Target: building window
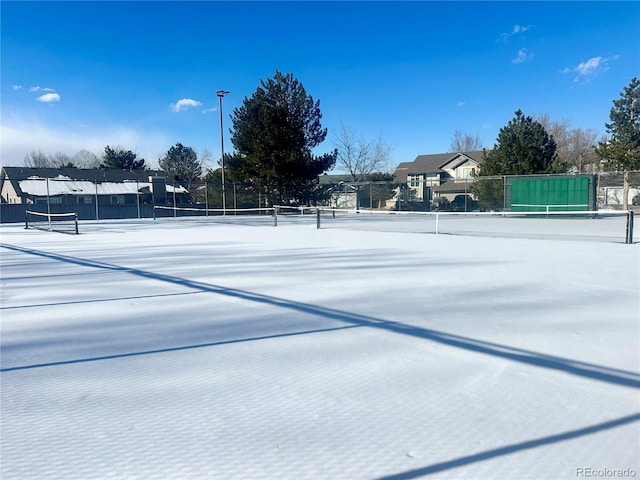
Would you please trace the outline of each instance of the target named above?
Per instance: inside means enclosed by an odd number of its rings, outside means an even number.
[[[91,204],[93,199],[93,197],[91,196],[78,196],[77,199],[77,203],[81,205],[86,204]]]
[[[48,201],[46,197],[36,197],[35,200],[35,204],[62,204],[62,197],[49,197]]]
[[[111,198],[111,204],[116,204],[121,205],[119,204],[124,204],[124,195],[112,195]]]
[[[425,180],[426,187],[427,186],[436,186],[440,185],[440,180],[439,175],[426,175]]]
[[[456,175],[458,179],[467,179],[472,178],[472,177],[475,172],[475,168],[471,167],[462,167],[456,170]]]
[[[422,175],[410,175],[408,176],[409,186],[412,187],[419,187],[422,179]]]

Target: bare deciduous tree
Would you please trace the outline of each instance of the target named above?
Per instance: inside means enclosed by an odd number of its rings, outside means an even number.
[[[366,180],[369,175],[375,172],[385,172],[390,170],[390,163],[392,155],[392,147],[379,136],[373,140],[366,139],[360,135],[353,129],[341,124],[341,129],[334,138],[333,143],[337,151],[336,167],[349,173],[355,182],[361,182]]]
[[[212,162],[213,156],[212,152],[207,148],[204,148],[198,157],[203,167],[204,168],[208,163]]]
[[[33,151],[25,155],[23,162],[25,167],[38,168],[50,168],[53,166],[50,157],[42,152],[43,151],[38,150],[37,152]]]
[[[479,151],[483,149],[482,141],[478,135],[473,136],[469,134],[466,134],[459,130],[455,130],[453,134],[450,145],[449,152],[453,153],[456,152],[466,152]]]
[[[564,119],[559,122],[552,122],[548,114],[541,114],[536,119],[554,139],[557,145],[556,151],[559,161],[568,165],[570,171],[578,173],[594,173],[598,171],[600,160],[595,151],[595,147],[597,143],[598,133],[595,129],[589,128],[585,129],[577,128],[571,128],[571,123],[569,119]]]
[[[99,168],[101,161],[99,157],[92,152],[82,149],[75,154],[72,158],[72,162],[79,168],[92,169]]]
[[[49,156],[53,167],[56,168],[61,168],[76,167],[70,156],[64,153],[60,152],[56,152],[56,153]]]
[[[57,152],[53,154],[46,154],[39,150],[37,152],[33,151],[25,155],[23,162],[24,166],[34,168],[73,168],[77,166],[75,159],[66,154],[61,152]]]

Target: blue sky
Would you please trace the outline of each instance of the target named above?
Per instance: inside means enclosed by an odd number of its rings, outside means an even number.
[[[332,150],[332,139],[342,123],[370,139],[381,135],[393,148],[393,164],[414,159],[417,155],[447,152],[455,129],[481,138],[485,147],[492,147],[498,134],[520,108],[526,115],[548,114],[553,121],[570,120],[573,127],[594,128],[604,134],[613,100],[640,70],[640,2],[222,2],[21,2],[1,1],[1,164],[18,166],[31,150],[72,154],[83,148],[100,155],[106,145],[118,145],[135,151],[152,165],[177,141],[199,152],[207,148],[217,162],[220,150],[220,122],[216,89],[230,90],[223,103],[226,151],[231,150],[229,114],[254,92],[262,79],[272,77],[276,70],[293,73],[320,104],[328,137],[316,153]]]

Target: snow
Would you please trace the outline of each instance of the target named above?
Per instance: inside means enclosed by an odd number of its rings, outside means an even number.
[[[24,193],[29,195],[46,197],[48,195],[52,196],[65,195],[95,195],[136,194],[145,189],[149,190],[152,189],[152,184],[148,182],[137,182],[133,181],[117,182],[110,182],[106,181],[98,183],[94,183],[90,181],[72,180],[67,177],[60,176],[58,179],[49,179],[34,177],[24,180],[19,181],[20,188]],[[175,187],[172,185],[166,184],[166,192],[187,193],[187,190],[181,186]]]
[[[409,479],[421,477],[467,479],[575,479],[598,473],[640,475],[640,244],[379,232],[341,228],[316,229],[314,221],[245,224],[216,218],[81,222],[79,236],[27,230],[15,225],[1,225],[1,478],[5,479]]]

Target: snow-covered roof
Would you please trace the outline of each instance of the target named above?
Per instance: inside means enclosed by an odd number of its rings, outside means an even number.
[[[43,178],[33,177],[19,182],[20,188],[25,194],[36,196],[81,195],[111,195],[136,194],[145,188],[150,189],[152,183],[131,181],[119,182],[105,182],[95,183],[87,181],[72,180],[67,177],[61,176],[54,178],[47,181]],[[186,189],[181,186],[175,187],[171,185],[166,185],[166,192],[172,193],[188,193]]]

